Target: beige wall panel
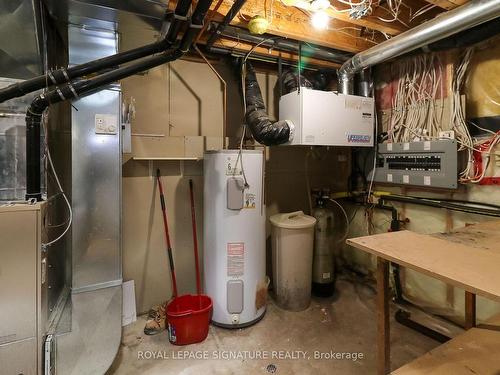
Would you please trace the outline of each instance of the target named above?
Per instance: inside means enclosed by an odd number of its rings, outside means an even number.
[[[153,158],[180,157],[184,156],[185,145],[185,141],[184,137],[154,137],[132,136],[132,153],[133,157],[142,158]]]
[[[123,270],[125,280],[136,280],[136,299],[138,312],[146,312],[152,305],[171,298],[172,293],[171,282],[159,196],[156,180],[149,175],[149,163],[145,161],[135,161],[131,160],[124,165],[123,174]],[[203,192],[202,177],[202,163],[193,161],[185,161],[182,169],[179,161],[153,162],[153,174],[159,167],[161,170],[167,207],[167,212],[177,274],[179,293],[195,293],[195,279],[189,196],[189,178],[193,179],[194,184],[198,230],[199,250],[202,256],[202,196]]]
[[[211,70],[207,65],[195,62],[183,61],[176,61],[170,64],[171,91],[170,106],[171,115],[170,124],[170,136],[196,136],[200,135],[211,136],[222,136],[223,112],[222,108],[223,96],[222,85]]]
[[[132,121],[131,127],[132,133],[160,134],[169,135],[169,129],[168,94],[168,65],[162,65],[162,66],[152,69],[141,75],[135,75],[121,81],[122,86],[123,98],[126,103],[130,102],[131,97],[135,98],[136,117]]]

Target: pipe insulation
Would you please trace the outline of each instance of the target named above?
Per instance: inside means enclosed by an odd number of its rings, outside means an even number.
[[[500,0],[473,0],[468,3],[457,8],[449,11],[373,47],[357,54],[343,64],[339,70],[339,90],[345,94],[353,94],[353,78],[354,74],[364,69],[378,64],[382,62],[407,53],[417,49],[496,18],[500,15]]]
[[[254,69],[250,63],[246,61],[245,90],[246,111],[245,116],[246,122],[253,136],[256,141],[267,146],[277,145],[285,143],[293,139],[293,130],[294,126],[291,122],[284,120],[277,121],[273,123],[268,116],[259,85],[257,81]]]
[[[26,199],[42,200],[40,185],[40,130],[43,113],[49,105],[68,100],[81,98],[89,95],[112,83],[182,57],[189,49],[203,24],[204,19],[213,0],[200,0],[191,18],[191,23],[177,48],[171,48],[158,55],[148,57],[134,63],[107,72],[92,78],[69,83],[37,96],[28,108],[26,115],[26,181],[27,179]]]
[[[142,58],[153,54],[165,51],[175,43],[181,27],[183,23],[187,20],[187,15],[191,5],[192,0],[180,0],[177,5],[172,17],[172,21],[165,38],[157,42],[96,60],[66,68],[61,68],[47,72],[40,76],[11,85],[0,90],[0,103],[10,99],[23,96],[27,94],[47,87],[52,85],[63,84],[77,78],[91,74]]]

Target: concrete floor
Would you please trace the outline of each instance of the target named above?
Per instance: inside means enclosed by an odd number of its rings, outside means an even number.
[[[267,312],[263,320],[252,327],[236,330],[228,330],[211,326],[208,338],[203,343],[182,347],[177,347],[170,344],[166,332],[153,336],[143,335],[145,317],[140,317],[137,322],[124,328],[121,348],[109,374],[216,375],[244,374],[252,375],[273,373],[286,375],[299,374],[329,375],[334,374],[376,374],[376,333],[375,292],[372,285],[363,284],[358,281],[339,279],[337,283],[337,292],[335,297],[327,299],[314,298],[309,308],[302,312],[287,312],[277,307],[270,298]],[[392,365],[393,370],[414,359],[438,345],[435,341],[392,321],[391,331]],[[315,351],[322,353],[339,352],[363,354],[363,359],[315,359]],[[219,356],[223,353],[234,352],[254,356],[260,353],[269,357],[265,359],[240,359],[226,360],[215,358],[214,350]],[[208,355],[209,359],[179,358],[179,356]],[[300,359],[277,359],[272,356],[294,355]],[[156,355],[156,358],[144,359]],[[301,350],[307,353],[296,353]]]

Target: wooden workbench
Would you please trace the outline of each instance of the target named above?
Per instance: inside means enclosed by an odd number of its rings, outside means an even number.
[[[377,292],[378,356],[378,374],[386,374],[390,372],[389,317],[389,261],[425,274],[465,290],[466,312],[466,328],[473,328],[475,324],[475,294],[500,302],[500,221],[493,221],[465,227],[448,234],[439,234],[427,235],[406,231],[393,232],[350,239],[346,240],[349,245],[377,256]],[[500,335],[491,334],[487,337],[498,339],[497,347],[500,347]],[[500,374],[500,361],[492,364]],[[431,373],[429,368],[425,366],[426,371],[420,372],[411,372],[422,374]],[[488,335],[480,332],[479,336]]]

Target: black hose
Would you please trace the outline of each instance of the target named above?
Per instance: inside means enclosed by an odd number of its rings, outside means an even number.
[[[446,201],[441,201],[432,199],[424,198],[419,198],[403,196],[393,195],[384,195],[379,198],[383,201],[393,201],[427,206],[432,207],[439,208],[468,213],[480,215],[496,217],[500,217],[500,209],[493,209],[474,207],[468,206],[464,204],[460,204]]]
[[[191,0],[180,0],[177,5],[173,16],[174,18],[166,36],[163,40],[134,49],[68,68],[61,68],[56,70],[50,71],[43,75],[15,84],[9,86],[0,90],[0,103],[13,98],[23,96],[27,94],[47,87],[52,85],[63,84],[77,78],[107,69],[126,63],[157,53],[167,50],[175,42],[182,24],[185,19],[191,5]]]
[[[40,127],[43,113],[49,105],[71,99],[76,99],[92,94],[107,85],[130,76],[180,58],[190,47],[213,0],[200,0],[193,14],[193,22],[188,31],[186,31],[181,41],[179,48],[172,48],[159,55],[149,57],[135,63],[110,71],[89,79],[66,84],[36,97],[28,108],[26,115],[26,174],[27,184],[26,199],[32,199],[41,200],[40,175]]]
[[[289,141],[291,132],[290,126],[286,121],[282,120],[272,123],[267,113],[259,85],[256,78],[255,72],[250,63],[246,62],[245,92],[246,110],[245,118],[248,126],[253,136],[256,141],[267,146],[283,144]]]

